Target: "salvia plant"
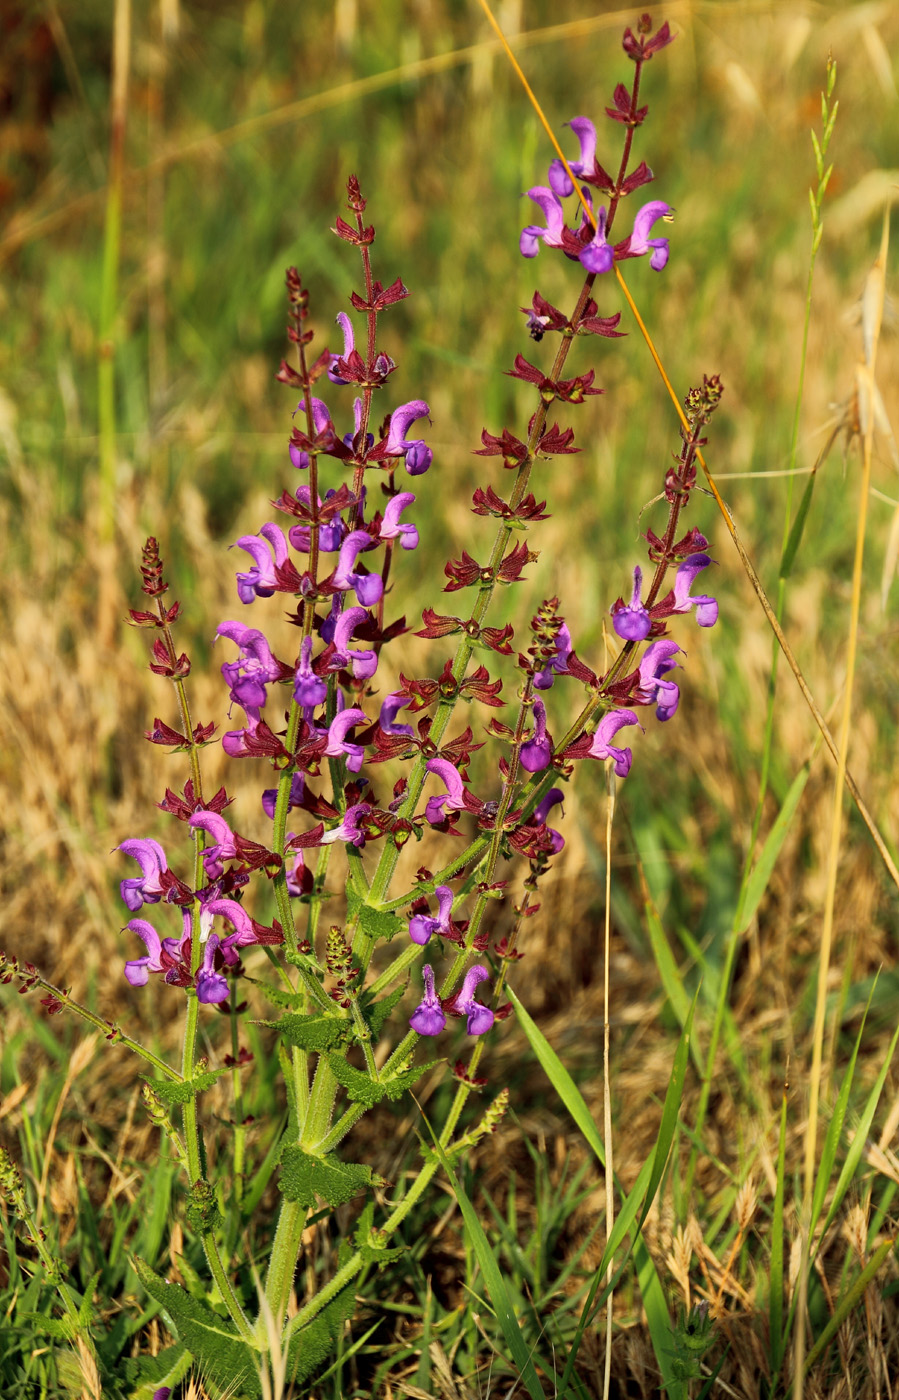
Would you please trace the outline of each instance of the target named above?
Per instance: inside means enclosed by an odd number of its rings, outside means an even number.
[[[282,361],[277,377],[294,394],[290,435],[271,519],[235,542],[242,555],[232,613],[217,625],[229,723],[221,741],[228,758],[261,774],[256,808],[237,811],[225,787],[211,793],[201,763],[216,727],[190,710],[190,660],[175,640],[181,604],[169,601],[158,541],[147,539],[140,570],[147,603],[130,620],[152,635],[152,671],[173,686],[178,719],[156,719],[147,739],[184,757],[185,781],[158,804],[173,821],[166,841],[131,832],[121,841],[124,979],[183,1023],[181,1062],[168,1064],[112,1021],[103,1022],[28,965],[5,959],[2,979],[39,989],[50,1013],[69,1005],[144,1060],[143,1105],[185,1173],[188,1227],[202,1240],[211,1283],[186,1291],[136,1258],[138,1278],[177,1332],[177,1344],[146,1365],[146,1392],[164,1400],[193,1356],[209,1385],[232,1394],[261,1395],[270,1373],[299,1387],[322,1367],[352,1311],[360,1273],[400,1254],[399,1228],[436,1177],[500,1122],[509,1094],[494,1091],[478,1121],[462,1126],[469,1099],[487,1086],[491,1045],[513,1013],[506,978],[525,947],[541,881],[565,843],[556,825],[566,786],[583,763],[600,763],[625,779],[645,725],[676,719],[684,628],[716,624],[706,538],[688,518],[700,449],[723,388],[714,376],[688,392],[678,451],[660,469],[659,515],[608,613],[602,655],[581,657],[556,596],[537,603],[524,638],[489,620],[498,591],[525,583],[548,509],[550,463],[570,472],[580,448],[568,418],[600,390],[594,366],[568,370],[569,357],[619,340],[620,313],[601,313],[615,263],[645,258],[650,275],[665,275],[672,208],[643,194],[655,176],[632,148],[649,111],[640,96],[645,67],[674,37],[645,17],[623,36],[632,81],[618,84],[605,114],[621,139],[617,160],[606,154],[591,116],[570,120],[576,151],[527,192],[535,217],[519,234],[524,258],[564,257],[574,274],[570,307],[560,309],[536,290],[522,317],[528,355],[519,352],[509,373],[534,389],[527,423],[483,427],[471,546],[445,564],[442,606],[423,605],[417,636],[433,643],[426,675],[391,670],[390,646],[409,629],[388,610],[393,575],[422,548],[414,510],[419,492],[449,490],[428,440],[428,400],[393,403],[394,347],[385,335],[390,309],[411,294],[399,276],[384,285],[374,261],[375,228],[355,175],[333,233],[359,257],[360,282],[338,317],[343,349],[319,348],[310,325],[310,292],[294,267],[286,275],[292,362]],[[376,1214],[373,1190],[387,1185],[353,1155],[353,1126],[380,1102],[406,1097],[426,1072],[448,1059],[456,1089],[412,1182],[386,1191],[387,1205]],[[277,1148],[278,1209],[263,1277],[237,1251],[263,1193],[242,1101],[241,1078],[252,1057],[240,1033],[252,999],[254,1020],[274,1033],[287,1117]],[[357,1197],[367,1197],[331,1275],[302,1307],[290,1302],[305,1228]],[[203,1092],[223,1077],[233,1085],[231,1167],[207,1159]],[[76,1331],[81,1306],[37,1229],[30,1232]],[[277,655],[265,630],[286,606],[297,639],[289,656]],[[4,1187],[28,1219],[15,1166],[4,1159]]]

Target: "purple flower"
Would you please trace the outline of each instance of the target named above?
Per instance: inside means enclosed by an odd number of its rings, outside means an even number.
[[[424,985],[424,997],[410,1018],[409,1024],[419,1035],[436,1036],[445,1028],[446,1018],[435,990],[434,974],[430,965],[423,965],[422,970],[422,977]]]
[[[187,822],[192,829],[200,828],[212,836],[214,844],[205,849],[202,854],[202,858],[206,875],[209,880],[217,880],[224,872],[224,862],[238,857],[234,836],[224,818],[218,813],[204,809],[193,813]]]
[[[169,1400],[172,1393],[172,1388],[165,1386],[158,1388],[153,1394],[152,1400]]]
[[[611,609],[614,630],[621,639],[638,642],[644,640],[649,634],[652,624],[649,613],[641,601],[642,571],[638,565],[634,568],[634,588],[630,604],[625,604],[619,601]]]
[[[156,930],[146,919],[132,919],[126,927],[137,935],[144,943],[147,949],[147,954],[137,959],[126,962],[124,968],[126,978],[132,986],[143,986],[147,984],[150,972],[159,973],[165,970],[161,957],[163,947],[176,958],[180,940],[172,938],[161,940]]]
[[[305,779],[303,773],[294,773],[292,777],[287,811],[291,810],[302,805],[305,793]],[[274,820],[278,792],[278,788],[263,790],[262,799],[263,810],[270,819]]]
[[[263,525],[258,535],[240,536],[235,545],[250,554],[254,561],[254,566],[249,572],[236,574],[238,596],[243,604],[249,604],[257,597],[269,597],[278,589],[275,568],[284,564],[288,558],[288,547],[283,532],[276,524],[270,522]]]
[[[226,754],[230,757],[241,757],[250,755],[247,739],[253,737],[261,720],[258,708],[251,707],[246,710],[247,725],[244,729],[226,732],[222,739],[222,746]]]
[[[339,516],[332,521],[319,524],[319,550],[326,553],[338,551],[344,535],[345,528]],[[294,525],[288,531],[288,540],[300,552],[309,553],[311,545],[311,525]],[[296,492],[296,499],[311,510],[311,491],[309,486],[304,484]],[[335,491],[331,489],[326,492],[324,501],[335,495]],[[319,496],[317,503],[320,508],[324,502]]]
[[[349,670],[354,678],[361,680],[371,679],[377,669],[378,661],[377,654],[372,650],[350,650],[348,644],[356,628],[366,621],[368,614],[364,607],[351,607],[340,613],[333,630],[333,642],[336,650],[328,665],[328,671]]]
[[[571,637],[567,625],[563,623],[558,633],[555,641],[556,653],[534,677],[534,687],[539,690],[551,689],[556,675],[568,674],[567,663],[572,651]]]
[[[450,933],[450,917],[453,900],[453,891],[447,886],[439,886],[435,889],[439,912],[437,917],[420,914],[414,915],[409,922],[409,933],[413,942],[420,945],[425,945],[433,933],[446,934]]]
[[[348,381],[340,377],[336,370],[337,361],[341,358],[348,359],[355,349],[354,329],[347,313],[342,312],[337,314],[336,321],[340,326],[343,334],[344,344],[343,356],[332,355],[327,373],[329,380],[336,385],[345,385]]]
[[[419,542],[419,535],[416,525],[409,523],[399,524],[399,517],[408,505],[412,504],[416,498],[412,492],[400,492],[389,500],[385,508],[379,536],[382,540],[399,538],[403,550],[414,550]]]
[[[387,695],[381,706],[379,717],[379,724],[382,731],[389,735],[414,737],[412,725],[396,723],[396,716],[401,709],[413,702],[414,697],[403,692],[394,692]]]
[[[383,582],[379,574],[364,574],[353,571],[358,554],[374,545],[371,537],[365,530],[354,530],[344,540],[339,553],[337,567],[332,578],[333,585],[342,590],[353,589],[356,593],[359,603],[367,607],[375,605],[382,598],[384,589]]]
[[[446,795],[431,797],[426,804],[425,815],[428,822],[433,825],[441,823],[445,818],[446,811],[459,811],[466,810],[464,788],[462,779],[456,767],[446,759],[434,758],[426,764],[426,771],[433,772],[442,779],[447,789]]]
[[[532,773],[540,771],[547,767],[552,758],[553,746],[552,738],[547,734],[545,706],[541,700],[535,700],[533,705],[534,729],[532,737],[520,747],[520,763],[523,768]]]
[[[155,840],[134,838],[125,841],[116,848],[138,861],[142,876],[126,878],[120,884],[121,897],[129,910],[135,913],[144,904],[157,904],[165,893],[159,879],[162,872],[168,870],[165,852]]]
[[[591,240],[579,254],[579,260],[586,271],[595,274],[607,273],[612,269],[614,258],[613,250],[606,240],[605,233],[607,217],[607,210],[603,205],[596,214],[596,227]]]
[[[338,826],[321,838],[320,844],[325,845],[341,842],[359,847],[364,846],[366,837],[359,823],[371,812],[371,805],[367,803],[358,803],[348,808],[344,818]]]
[[[475,991],[477,986],[490,976],[487,970],[482,964],[474,964],[466,973],[462,986],[452,999],[448,1006],[453,1014],[467,1016],[467,1033],[471,1035],[480,1035],[490,1030],[494,1022],[494,1013],[475,999]]]
[[[305,709],[311,709],[324,702],[327,695],[327,683],[313,672],[311,663],[312,637],[308,636],[302,640],[299,660],[295,670],[294,693],[296,703]]]
[[[643,205],[636,215],[627,250],[630,256],[641,256],[653,249],[650,265],[653,270],[661,271],[667,263],[669,256],[669,240],[665,238],[648,239],[647,235],[652,227],[660,218],[670,222],[673,218],[674,210],[664,202],[656,200]]]
[[[633,711],[625,709],[613,709],[604,716],[597,729],[588,756],[601,760],[614,759],[614,770],[619,777],[626,777],[632,764],[632,751],[628,748],[618,748],[611,745],[610,741],[622,727],[639,723]]]
[[[313,396],[310,400],[314,431],[318,437],[330,429],[333,434],[333,426],[328,408],[323,401]],[[308,452],[299,448],[292,442],[289,448],[290,459],[297,469],[304,469],[308,468],[310,460]],[[301,412],[305,414],[306,400],[301,400],[298,404],[294,414]]]
[[[406,435],[411,423],[430,414],[429,406],[425,401],[415,400],[400,406],[394,410],[391,416],[386,446],[386,455],[396,457],[401,456],[405,457],[405,469],[409,475],[416,476],[427,472],[433,459],[432,451],[423,440],[406,441]]]
[[[520,253],[528,259],[537,255],[540,239],[546,247],[564,247],[564,213],[560,200],[554,190],[548,187],[536,186],[527,191],[527,196],[541,208],[546,225],[546,229],[536,225],[525,226],[520,236]]]
[[[328,743],[322,754],[326,757],[336,757],[345,756],[347,769],[352,772],[359,772],[364,760],[364,749],[362,745],[348,743],[345,738],[349,730],[358,724],[367,723],[367,717],[361,709],[355,707],[343,711],[336,716],[328,728]]]
[[[675,681],[662,679],[664,673],[679,666],[673,659],[674,655],[682,650],[678,645],[667,639],[659,639],[647,648],[639,664],[640,684],[639,697],[642,702],[648,704],[657,703],[656,716],[661,721],[666,721],[675,715],[679,701],[679,689]]]
[[[224,975],[214,970],[214,958],[220,942],[218,935],[213,934],[206,941],[202,963],[196,974],[196,989],[198,1001],[205,1004],[217,1004],[226,1000],[229,993],[228,984]]]
[[[200,910],[201,941],[206,941],[209,936],[212,920],[216,916],[222,917],[232,924],[234,931],[219,943],[221,953],[227,963],[235,966],[240,957],[235,949],[254,945],[258,942],[252,918],[240,903],[233,899],[219,898],[206,901]]]
[[[238,661],[223,664],[221,670],[230,690],[232,700],[245,709],[259,709],[265,705],[267,698],[266,686],[282,677],[282,667],[273,655],[264,634],[259,630],[248,627],[237,621],[227,620],[216,628],[216,635],[227,637],[239,647]]]
[[[554,805],[562,804],[564,800],[564,793],[562,789],[554,787],[548,792],[535,809],[533,816],[534,823],[538,826],[542,825],[546,822],[549,812]],[[559,832],[551,827],[546,827],[552,839],[553,854],[557,854],[563,849],[565,844],[564,839]]]
[[[674,585],[674,595],[675,601],[672,612],[686,613],[691,606],[696,606],[696,622],[703,627],[714,626],[718,617],[718,605],[716,600],[708,595],[690,596],[690,590],[697,574],[703,569],[713,562],[707,554],[699,553],[689,556],[678,568]]]
[[[585,117],[577,117],[567,123],[578,138],[581,149],[581,160],[569,162],[570,171],[578,178],[590,178],[596,165],[596,150],[597,138],[595,126],[592,121]],[[549,170],[549,182],[552,189],[559,197],[564,198],[574,193],[574,187],[562,161],[557,158],[551,164]]]

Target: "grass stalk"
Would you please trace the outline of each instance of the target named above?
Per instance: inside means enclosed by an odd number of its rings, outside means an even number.
[[[794,1394],[797,1400],[803,1400],[811,1222],[817,1151],[817,1128],[823,1066],[823,1051],[828,977],[832,948],[835,901],[842,829],[842,811],[852,707],[852,699],[857,650],[867,518],[873,448],[873,412],[869,409],[864,426],[862,461],[847,648],[845,695],[839,738],[839,758],[833,792],[829,844],[826,895],[819,955],[809,1090],[809,1107],[804,1143],[803,1200],[801,1218],[801,1255],[794,1355]],[[873,318],[863,363],[859,370],[860,383],[873,388],[878,339],[883,310],[885,276],[889,236],[889,212],[885,213],[880,252],[868,279],[865,302],[871,306]],[[873,404],[873,394],[866,395],[869,406]]]
[[[610,975],[612,835],[614,820],[616,783],[614,772],[607,767],[607,814],[605,838],[605,865],[604,957],[603,980],[603,1119],[606,1233],[608,1239],[614,1225],[614,1171],[611,1092],[610,1043]],[[603,1375],[603,1400],[607,1400],[610,1395],[614,1292],[611,1286],[613,1262],[610,1258],[606,1279],[609,1293],[606,1305],[606,1342]]]

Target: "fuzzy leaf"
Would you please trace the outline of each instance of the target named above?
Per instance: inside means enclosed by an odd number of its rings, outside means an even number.
[[[132,1388],[128,1394],[128,1400],[152,1400],[158,1389],[164,1386],[175,1387],[183,1378],[191,1364],[191,1354],[184,1344],[179,1343],[166,1348],[155,1357],[147,1355],[135,1358],[123,1358],[116,1364],[123,1368],[127,1382]]]
[[[325,1015],[302,1015],[290,1013],[276,1021],[260,1021],[255,1023],[275,1029],[288,1044],[307,1051],[321,1052],[336,1047],[351,1027],[351,1023],[347,1017]]]
[[[230,1321],[222,1318],[178,1285],[168,1283],[158,1275],[141,1258],[135,1258],[134,1267],[145,1289],[164,1309],[179,1336],[205,1375],[217,1385],[235,1395],[245,1396],[252,1400],[261,1400],[262,1394],[259,1373],[260,1360],[257,1352],[239,1337]]]
[[[385,1096],[387,1086],[371,1079],[369,1075],[348,1065],[345,1059],[340,1054],[330,1054],[327,1058],[330,1069],[338,1083],[345,1089],[350,1100],[364,1104],[366,1108],[372,1107]]]
[[[198,1093],[212,1086],[222,1074],[227,1073],[227,1067],[222,1066],[202,1073],[189,1080],[169,1081],[158,1081],[148,1080],[155,1094],[164,1102],[170,1104],[184,1104],[195,1098]]]
[[[333,1207],[344,1204],[360,1191],[372,1184],[372,1172],[369,1166],[341,1162],[333,1153],[323,1157],[308,1153],[297,1145],[287,1144],[282,1154],[279,1187],[285,1198],[307,1208],[315,1204],[316,1198],[320,1197]]]
[[[405,985],[400,985],[378,1001],[368,1004],[364,996],[361,1003],[364,1017],[372,1032],[373,1037],[377,1040],[387,1018],[405,992]]]
[[[244,981],[260,987],[265,998],[274,1005],[289,1010],[297,1010],[307,1001],[305,992],[294,993],[279,985],[244,975]]]
[[[316,1371],[332,1352],[347,1320],[352,1316],[355,1304],[355,1278],[343,1287],[313,1321],[299,1331],[292,1334],[287,1353],[286,1380],[300,1384]],[[339,1255],[339,1264],[344,1265],[351,1251],[342,1243]]]

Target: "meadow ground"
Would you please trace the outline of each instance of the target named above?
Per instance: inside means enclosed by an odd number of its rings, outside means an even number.
[[[140,603],[138,565],[146,535],[159,536],[189,655],[194,713],[225,728],[227,697],[211,640],[218,621],[235,615],[233,542],[271,517],[270,499],[294,483],[286,449],[295,397],[273,378],[285,347],[284,268],[300,267],[321,344],[339,339],[331,325],[359,271],[330,232],[355,172],[377,227],[377,275],[412,290],[386,323],[396,400],[428,399],[435,465],[414,487],[423,548],[394,584],[389,615],[444,608],[443,561],[487,540],[470,492],[502,473],[473,454],[483,429],[524,431],[534,394],[503,373],[528,343],[521,313],[535,290],[564,306],[578,291],[564,258],[518,256],[524,191],[541,180],[553,152],[479,9],[439,0],[292,7],[256,2],[135,7],[130,44],[117,287],[103,258],[108,199],[112,7],[87,0],[4,18],[0,374],[0,499],[6,624],[0,630],[0,900],[3,948],[164,1054],[180,1045],[163,998],[125,983],[120,841],[170,831],[157,806],[180,761],[142,740],[154,717],[175,717],[167,683],[147,672],[147,639],[123,620]],[[692,1048],[669,1165],[641,1233],[665,1289],[684,1398],[718,1369],[713,1395],[786,1395],[795,1368],[790,1306],[797,1294],[802,1183],[836,772],[794,680],[781,662],[766,739],[773,635],[712,496],[696,492],[689,508],[716,562],[717,627],[685,637],[679,714],[634,740],[634,768],[617,790],[611,865],[611,1086],[615,1168],[625,1194],[654,1150],[674,1052],[695,994]],[[790,465],[794,516],[814,465],[815,489],[783,605],[784,630],[819,707],[836,733],[844,705],[863,445],[858,430],[863,294],[899,178],[898,11],[893,4],[675,3],[652,9],[678,36],[646,69],[638,150],[676,214],[667,269],[625,263],[629,285],[677,392],[719,373],[726,389],[705,454],[765,589],[777,599]],[[899,1270],[895,1255],[899,1078],[890,1064],[899,1005],[896,886],[847,796],[836,868],[817,1142],[821,1196],[808,1297],[807,1396],[899,1394]],[[160,1350],[166,1326],[129,1268],[130,1250],[187,1279],[192,1248],[166,1148],[142,1109],[133,1062],[66,1014],[52,1016],[7,985],[0,1038],[0,1141],[21,1167],[33,1212],[81,1288],[97,1270],[95,1340],[113,1333],[121,1356]],[[549,1395],[555,1393],[605,1241],[603,1174],[514,1015],[495,1031],[481,1069],[512,1105],[497,1132],[472,1150],[463,1174]],[[628,585],[679,428],[668,396],[618,288],[607,278],[599,313],[622,310],[626,340],[595,342],[598,396],[577,412],[579,456],[555,458],[532,488],[549,502],[527,588],[506,591],[490,621],[523,627],[540,599],[557,594],[580,657],[601,669],[612,602]],[[406,1255],[364,1281],[335,1365],[316,1396],[524,1394],[449,1188],[438,1179],[405,1228]],[[583,765],[565,800],[565,848],[542,895],[511,984],[602,1124],[606,781],[601,765]],[[875,379],[880,386],[852,694],[849,768],[890,851],[899,825],[895,540],[899,359],[891,249]],[[627,67],[619,37],[637,13],[582,3],[505,2],[498,15],[567,153],[565,121],[600,114]],[[2,1396],[130,1394],[125,1377],[92,1382],[89,1356],[25,1315],[55,1306],[21,1226],[7,1210],[0,1353]],[[657,1395],[663,1363],[631,1268],[615,1291],[611,1393]],[[420,1109],[410,1102],[366,1116],[355,1131],[352,1153],[391,1183],[416,1170]],[[837,112],[805,357],[803,336],[812,236],[808,199],[828,56],[835,58]],[[281,1121],[266,1033],[254,1028],[245,1103],[260,1124],[249,1148],[263,1155]],[[301,1292],[329,1275],[357,1205],[308,1232]],[[581,1337],[570,1394],[602,1394],[606,1331],[599,1317]],[[205,780],[256,813],[258,778],[207,748]],[[710,1302],[709,1349],[694,1363],[678,1310]],[[439,1070],[419,1084],[418,1105],[438,1123],[452,1088]],[[391,662],[407,673],[433,664],[433,645],[402,637]],[[262,1195],[247,1249],[264,1260],[276,1193]],[[773,830],[777,857],[756,876],[748,915],[744,878]]]

